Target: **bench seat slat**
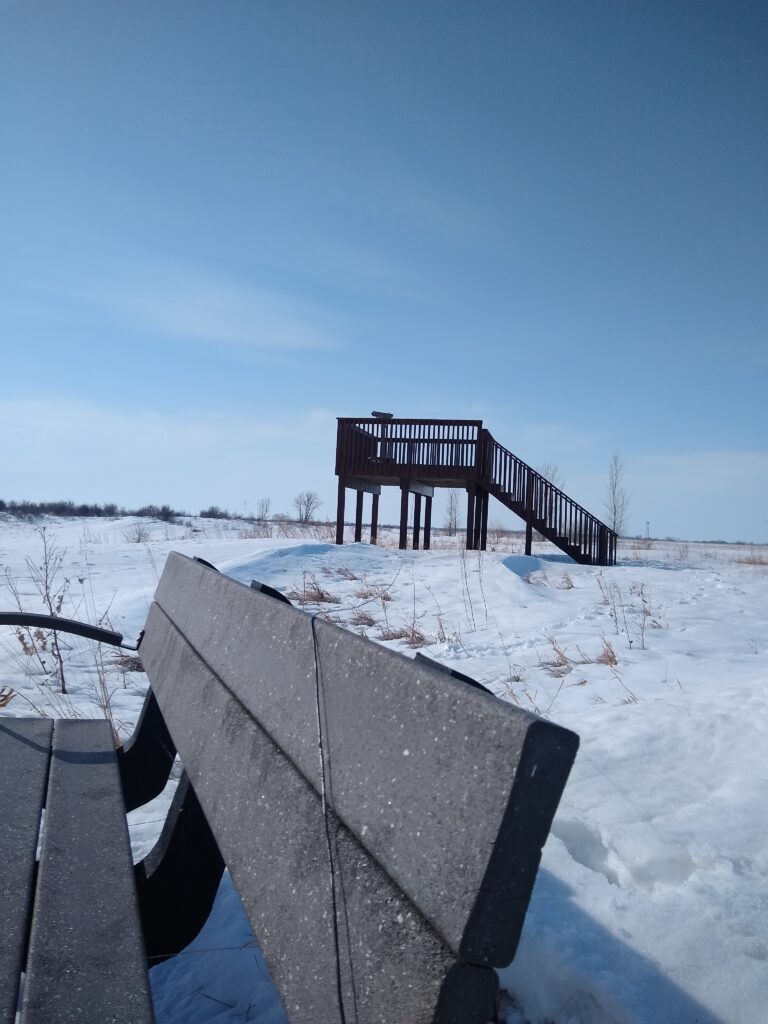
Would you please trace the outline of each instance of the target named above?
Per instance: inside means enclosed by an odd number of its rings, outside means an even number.
[[[14,1021],[20,977],[24,962],[35,873],[37,841],[48,773],[52,732],[52,722],[38,719],[7,719],[0,720],[0,918],[3,939],[0,945],[0,1023],[10,1024]]]
[[[81,1024],[102,1024],[109,1021],[129,1021],[133,1024],[149,1024],[153,1019],[126,820],[112,732],[106,721],[61,721],[56,723],[47,799],[45,824],[21,1018],[22,1024],[62,1024],[76,1020]]]

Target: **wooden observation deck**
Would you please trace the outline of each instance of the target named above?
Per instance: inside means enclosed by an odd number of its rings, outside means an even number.
[[[421,506],[424,499],[423,547],[430,548],[432,499],[435,487],[465,489],[468,494],[466,536],[467,548],[486,550],[489,497],[494,497],[526,523],[526,554],[530,554],[534,529],[581,564],[615,565],[617,534],[526,463],[498,443],[479,420],[438,420],[373,417],[357,419],[339,417],[335,473],[339,477],[336,544],[343,544],[346,488],[356,490],[355,541],[362,540],[363,494],[372,494],[371,543],[376,543],[379,499],[382,485],[401,487],[400,548],[407,548],[409,494],[414,493],[413,548],[419,548],[422,534]]]

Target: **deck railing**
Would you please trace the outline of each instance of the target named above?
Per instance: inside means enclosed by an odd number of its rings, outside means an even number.
[[[338,436],[336,474],[345,476],[366,475],[376,466],[384,476],[409,476],[424,469],[435,469],[443,467],[449,470],[467,471],[467,475],[476,468],[478,459],[478,443],[482,429],[482,421],[392,419],[388,420],[372,418],[347,419],[338,420]]]

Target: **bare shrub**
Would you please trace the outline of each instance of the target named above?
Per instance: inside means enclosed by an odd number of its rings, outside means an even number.
[[[138,659],[122,655],[107,663],[102,645],[94,641],[61,637],[57,630],[17,627],[15,637],[20,649],[13,650],[9,645],[2,644],[23,673],[27,685],[37,688],[37,698],[17,689],[2,692],[7,698],[0,706],[4,706],[14,696],[20,697],[35,715],[77,720],[86,716],[70,695],[65,670],[65,660],[68,674],[74,665],[77,676],[85,672],[85,689],[91,691],[91,698],[111,727],[117,745],[123,725],[115,716],[112,701],[117,686],[110,682],[116,671],[122,672],[123,688],[127,671],[137,671]],[[60,616],[66,597],[78,619],[83,606],[88,612],[86,621],[111,629],[107,610],[98,616],[86,591],[74,602],[70,590],[70,580],[61,573],[64,552],[40,529],[39,533],[43,541],[43,553],[40,565],[27,558],[29,575],[49,615],[55,618]],[[25,611],[23,599],[15,579],[6,571],[5,583],[21,612]],[[91,581],[81,577],[78,582],[84,586]],[[58,682],[58,691],[48,684]],[[74,688],[81,691],[82,684]],[[125,656],[125,665],[120,663]]]
[[[538,473],[556,488],[562,491],[564,487],[564,483],[562,475],[558,466],[552,463],[546,463],[538,468]]]
[[[614,452],[610,458],[608,478],[603,504],[606,511],[609,526],[618,536],[622,533],[626,524],[629,505],[629,494],[624,486],[624,468],[619,452]]]
[[[25,559],[30,579],[48,615],[55,618],[61,614],[63,603],[70,587],[70,580],[62,575],[61,571],[66,549],[62,549],[49,536],[46,528],[42,527],[36,531],[42,542],[42,553],[39,563],[29,557]],[[45,677],[57,679],[61,694],[66,694],[66,683],[63,652],[64,642],[60,641],[58,631],[17,627],[15,634],[24,656],[36,660]],[[16,581],[6,568],[5,575],[5,585],[20,612],[25,612],[24,603]]]
[[[315,512],[320,506],[322,502],[317,492],[310,490],[300,492],[294,499],[293,504],[297,513],[297,518],[300,523],[309,523],[312,519]]]
[[[453,536],[457,533],[458,525],[458,491],[452,488],[448,493],[448,498],[444,524],[447,532],[449,536]]]
[[[147,526],[143,523],[138,522],[132,524],[123,531],[123,535],[126,541],[130,543],[145,544],[149,542],[151,535]]]

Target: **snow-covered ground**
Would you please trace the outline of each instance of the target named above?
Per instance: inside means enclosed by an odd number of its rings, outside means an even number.
[[[517,957],[501,978],[510,995],[500,1015],[509,1024],[555,1021],[559,1024],[694,1024],[754,1024],[765,1019],[768,1002],[768,671],[768,549],[672,542],[627,542],[620,547],[621,565],[610,569],[580,567],[544,543],[526,558],[517,539],[497,535],[493,552],[464,552],[452,538],[435,537],[433,552],[400,552],[392,544],[334,546],[322,528],[297,537],[262,538],[248,524],[195,519],[173,524],[135,520],[44,520],[34,523],[0,520],[0,609],[40,610],[41,596],[33,578],[47,544],[49,568],[61,559],[50,588],[64,615],[108,623],[127,636],[138,635],[168,550],[202,556],[236,579],[269,582],[312,610],[408,654],[416,648],[477,678],[499,695],[578,731],[582,744],[547,845]],[[230,883],[225,879],[213,918],[191,952],[152,970],[158,1020],[163,1023],[283,1021]],[[119,732],[127,736],[140,708],[147,681],[131,662],[83,641],[68,641],[64,656],[68,695],[57,695],[49,677],[56,665],[49,642],[1,628],[0,684],[16,692],[0,715],[112,715]],[[171,793],[130,815],[135,855],[141,857],[156,836]]]

